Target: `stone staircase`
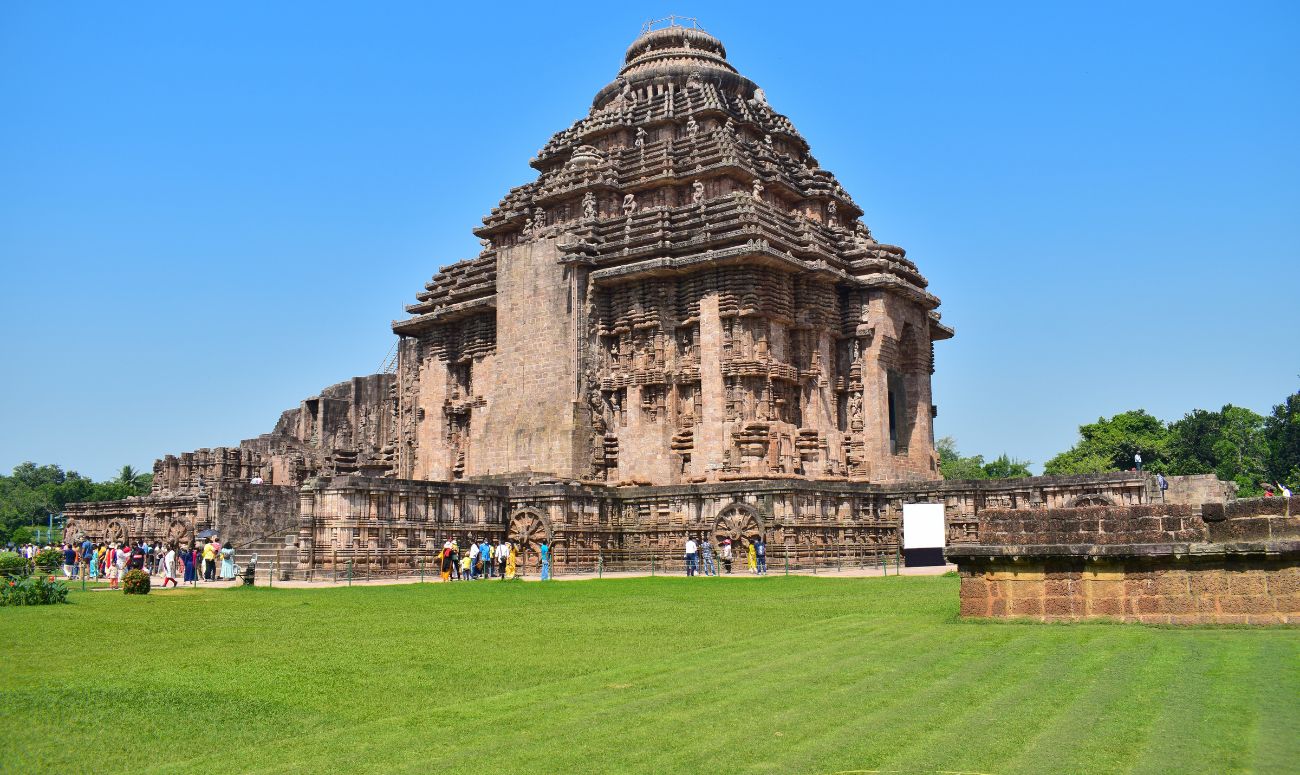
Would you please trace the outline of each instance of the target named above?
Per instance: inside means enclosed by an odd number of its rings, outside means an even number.
[[[261,537],[244,546],[237,547],[235,553],[235,562],[241,570],[246,567],[253,555],[257,555],[257,575],[259,580],[264,578],[270,573],[272,562],[276,557],[278,550],[280,563],[277,569],[294,566],[297,560],[297,551],[296,547],[297,533],[296,529],[283,531]]]

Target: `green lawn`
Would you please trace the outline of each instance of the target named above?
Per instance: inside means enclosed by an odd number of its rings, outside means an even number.
[[[484,773],[956,771],[997,773],[1298,771],[1300,751],[1300,631],[1292,629],[1168,628],[1113,624],[1059,625],[959,621],[956,578],[833,579],[772,577],[731,579],[656,578],[552,583],[486,583],[305,590],[187,590],[132,598],[109,592],[76,593],[70,606],[0,609],[0,770],[19,772],[427,772],[438,770]]]

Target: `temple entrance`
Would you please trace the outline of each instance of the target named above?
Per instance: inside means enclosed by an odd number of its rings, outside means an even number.
[[[540,569],[540,548],[542,541],[546,540],[554,552],[554,544],[550,530],[541,512],[530,508],[515,512],[510,518],[508,533],[509,540],[516,547],[518,565],[521,570],[525,568],[535,571]]]

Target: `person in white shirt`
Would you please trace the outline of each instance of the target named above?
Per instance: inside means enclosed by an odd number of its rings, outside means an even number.
[[[470,580],[475,579],[477,570],[480,552],[479,544],[475,541],[471,540],[469,553],[470,563]]]
[[[510,550],[510,543],[507,541],[501,541],[495,546],[494,555],[498,568],[498,578],[505,579],[506,566]]]
[[[688,536],[685,545],[685,553],[686,575],[689,577],[695,575],[697,555],[697,545],[693,538]]]

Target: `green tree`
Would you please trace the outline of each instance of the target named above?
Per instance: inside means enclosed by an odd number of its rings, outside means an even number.
[[[984,470],[988,478],[995,479],[1022,478],[1032,476],[1029,467],[1030,461],[1013,459],[1004,453],[984,466]]]
[[[936,442],[936,450],[939,454],[941,475],[947,480],[970,480],[1015,478],[1031,476],[1029,469],[1029,461],[1012,459],[1005,453],[993,461],[986,464],[982,455],[962,456],[957,449],[955,440],[951,437],[943,437]]]
[[[1054,457],[1045,464],[1045,473],[1055,475],[1127,470],[1135,466],[1134,455],[1140,453],[1144,461],[1144,469],[1156,472],[1164,471],[1167,466],[1166,446],[1168,430],[1163,422],[1143,410],[1135,410],[1117,414],[1110,418],[1099,418],[1097,422],[1079,426],[1080,440],[1070,449]]]
[[[1274,406],[1272,412],[1265,420],[1264,436],[1267,449],[1266,467],[1270,481],[1286,483],[1294,490],[1300,490],[1300,392],[1296,392],[1287,397],[1282,403]]]

